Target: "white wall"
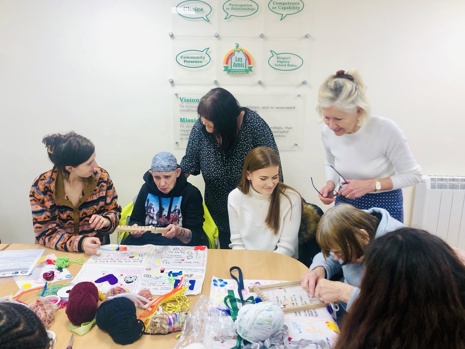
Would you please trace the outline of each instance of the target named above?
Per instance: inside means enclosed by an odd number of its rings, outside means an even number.
[[[0,114],[2,122],[0,133],[0,237],[3,242],[34,242],[28,196],[29,187],[36,175],[52,167],[41,140],[45,134],[74,130],[91,139],[97,147],[97,160],[112,176],[123,206],[139,191],[142,174],[148,169],[152,155],[161,150],[173,151],[180,161],[184,151],[174,149],[172,98],[173,89],[168,83],[171,62],[170,57],[171,6],[176,2],[162,0],[0,0]],[[460,155],[465,144],[462,102],[465,77],[465,2],[461,0],[386,0],[380,1],[304,0],[312,42],[309,83],[302,91],[306,98],[305,142],[302,151],[282,152],[286,182],[300,190],[306,199],[317,203],[317,198],[309,182],[310,175],[322,184],[324,155],[319,132],[321,126],[315,111],[316,90],[325,77],[339,69],[357,68],[365,78],[373,112],[394,119],[406,133],[413,151],[425,174],[465,175],[465,163]],[[409,222],[411,212],[411,190],[406,190],[406,215]],[[203,189],[202,177],[189,177],[191,181]],[[207,92],[212,86],[198,86],[201,93]]]

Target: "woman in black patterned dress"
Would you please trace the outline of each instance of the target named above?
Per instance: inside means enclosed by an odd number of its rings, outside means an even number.
[[[230,232],[227,205],[228,194],[240,183],[243,162],[250,150],[259,146],[266,146],[271,148],[279,155],[272,131],[266,122],[255,112],[245,107],[241,107],[233,95],[228,91],[222,88],[214,88],[201,98],[197,110],[199,118],[192,128],[185,154],[181,162],[181,168],[187,174],[197,175],[201,173],[205,182],[205,202],[219,230],[220,248],[229,248],[230,240]]]

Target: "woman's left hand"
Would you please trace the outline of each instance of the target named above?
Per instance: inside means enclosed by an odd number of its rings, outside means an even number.
[[[345,283],[337,281],[330,281],[325,279],[321,279],[318,283],[315,292],[315,296],[325,303],[330,303],[335,302],[342,301],[347,303],[354,287]]]
[[[108,227],[110,224],[110,220],[100,215],[92,215],[89,221],[91,228],[92,228],[97,231],[104,228]]]
[[[342,186],[338,192],[338,195],[344,196],[349,199],[356,199],[361,197],[368,193],[374,192],[375,188],[375,184],[374,180],[347,180],[347,182]]]

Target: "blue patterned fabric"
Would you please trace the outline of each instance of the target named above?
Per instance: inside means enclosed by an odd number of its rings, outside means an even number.
[[[401,222],[403,222],[403,196],[401,188],[396,190],[388,191],[373,194],[369,193],[357,199],[349,199],[343,196],[337,196],[335,204],[346,203],[363,210],[367,210],[374,207],[383,208],[387,210],[391,216]]]

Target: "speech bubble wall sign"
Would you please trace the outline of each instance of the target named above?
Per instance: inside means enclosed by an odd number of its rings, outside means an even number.
[[[188,0],[180,3],[176,6],[176,12],[182,17],[189,19],[195,19],[193,20],[201,19],[207,22],[210,22],[208,17],[212,11],[212,7],[207,3],[203,1],[195,0]]]
[[[271,0],[268,4],[268,8],[273,12],[282,16],[280,19],[282,21],[286,16],[291,15],[298,13],[302,11],[304,7],[304,5],[303,1],[299,0],[293,1],[289,1]]]
[[[209,48],[205,48],[204,50],[186,50],[181,52],[176,55],[176,60],[177,64],[186,68],[194,69],[203,67],[209,64],[211,60],[211,58],[208,53]]]
[[[258,12],[259,6],[255,1],[251,0],[227,0],[223,5],[223,9],[226,14],[225,19],[228,19],[232,17],[247,17],[252,15]]]
[[[270,51],[272,55],[268,60],[268,63],[270,67],[276,70],[283,71],[291,71],[299,69],[304,63],[303,59],[298,55],[293,53],[287,52],[276,53],[275,51],[271,50]]]

